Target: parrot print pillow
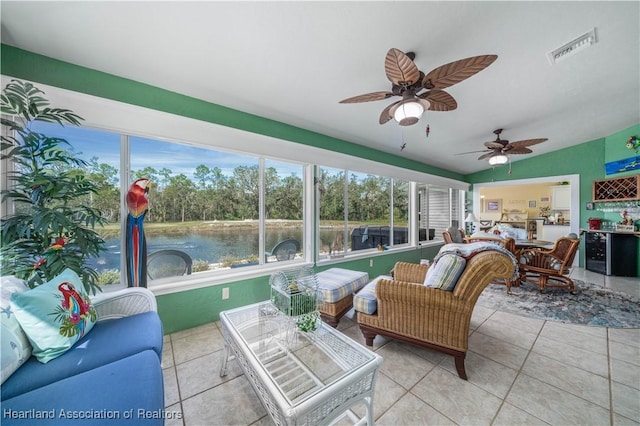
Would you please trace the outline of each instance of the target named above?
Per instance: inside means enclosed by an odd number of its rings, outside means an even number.
[[[91,302],[78,275],[71,269],[67,269],[50,281],[24,293],[14,293],[11,297],[11,307],[18,321],[25,332],[33,348],[32,354],[41,362],[45,363],[61,355],[70,348],[80,339],[90,331],[97,319],[96,311]]]

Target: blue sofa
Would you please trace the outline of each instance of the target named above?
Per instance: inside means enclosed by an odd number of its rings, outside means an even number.
[[[133,424],[138,425],[163,425],[166,415],[164,411],[164,393],[161,360],[163,340],[162,324],[157,313],[155,297],[148,289],[136,288],[98,295],[91,299],[98,313],[98,321],[91,330],[70,349],[62,355],[44,364],[31,357],[12,374],[0,387],[1,409],[0,424],[5,425],[51,424],[96,425]]]

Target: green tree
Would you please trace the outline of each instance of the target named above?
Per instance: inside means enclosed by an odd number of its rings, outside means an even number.
[[[2,159],[8,159],[14,168],[8,175],[12,185],[2,191],[3,202],[11,201],[18,206],[16,213],[3,217],[1,226],[2,240],[0,251],[3,274],[11,274],[26,280],[32,288],[53,278],[67,268],[74,270],[81,277],[86,289],[94,294],[98,288],[98,272],[86,264],[88,258],[97,256],[104,247],[104,240],[94,231],[95,225],[103,225],[105,221],[100,210],[86,203],[98,192],[98,186],[88,179],[85,171],[88,164],[72,155],[66,140],[45,135],[31,130],[31,123],[39,121],[78,126],[82,118],[69,110],[49,107],[49,101],[42,96],[43,92],[30,83],[13,80],[3,90],[0,100],[0,111],[9,118],[1,117],[1,124],[9,130],[1,136]]]

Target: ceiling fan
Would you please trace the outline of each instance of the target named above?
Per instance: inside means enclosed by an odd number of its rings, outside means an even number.
[[[450,111],[457,108],[457,104],[454,98],[442,89],[449,87],[470,77],[489,66],[497,59],[497,55],[484,55],[466,58],[443,65],[425,75],[414,63],[415,53],[411,52],[405,53],[392,47],[387,53],[385,60],[385,74],[392,84],[391,91],[381,91],[364,94],[342,100],[340,103],[360,103],[381,100],[396,96],[403,98],[391,104],[382,111],[379,120],[379,124],[384,124],[394,117],[402,127],[417,123],[424,110],[439,111]]]
[[[489,164],[494,165],[498,165],[505,164],[508,160],[507,155],[518,154],[528,154],[534,152],[527,147],[547,141],[547,138],[530,139],[511,142],[500,138],[503,129],[497,129],[493,132],[496,136],[496,140],[494,141],[485,142],[484,144],[487,149],[462,153],[455,155],[460,155],[472,153],[485,153],[478,157],[478,160],[483,160],[488,158]]]

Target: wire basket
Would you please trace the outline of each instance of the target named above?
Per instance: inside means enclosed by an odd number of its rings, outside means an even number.
[[[316,275],[312,268],[307,267],[293,269],[280,271],[270,275],[271,300],[275,307],[284,315],[291,318],[291,322],[296,325],[302,331],[307,332],[316,331],[320,317],[318,303],[319,305],[318,283]]]

